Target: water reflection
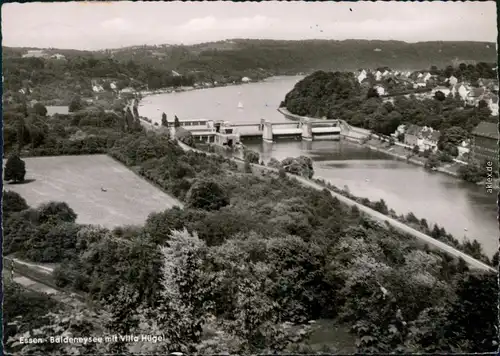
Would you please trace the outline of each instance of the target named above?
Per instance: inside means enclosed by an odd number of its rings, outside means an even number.
[[[483,187],[476,186],[439,173],[428,172],[421,167],[408,164],[385,155],[346,141],[336,142],[315,141],[311,142],[280,142],[273,144],[250,142],[244,143],[251,148],[260,152],[264,162],[274,157],[280,160],[289,157],[304,155],[311,157],[314,162],[315,176],[326,180],[338,187],[348,187],[353,194],[373,200],[384,199],[389,207],[393,209],[399,214],[406,214],[412,212],[419,218],[425,218],[430,224],[437,223],[451,233],[458,239],[476,239],[483,244],[485,252],[490,256],[494,254],[498,247],[498,228],[496,222],[496,196],[485,192]]]

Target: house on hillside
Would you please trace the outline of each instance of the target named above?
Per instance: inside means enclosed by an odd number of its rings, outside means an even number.
[[[28,50],[26,54],[22,55],[22,58],[46,58],[47,56],[47,54],[42,50]]]
[[[451,86],[455,86],[458,83],[458,79],[454,76],[453,75],[448,78],[447,78],[446,82],[448,82]]]
[[[418,80],[414,82],[413,87],[414,89],[421,88],[425,88],[427,85],[426,81],[421,78],[419,79]]]
[[[103,92],[104,90],[104,89],[101,85],[97,84],[94,84],[92,88],[93,92],[98,93]]]
[[[46,106],[47,112],[47,116],[60,115],[69,115],[69,107],[67,106]]]
[[[362,70],[357,77],[358,83],[360,83],[367,78],[367,72],[364,70]]]
[[[498,87],[498,82],[494,79],[485,79],[481,78],[480,80],[479,78],[478,85],[481,87],[492,90],[495,90],[495,86]]]
[[[419,126],[411,124],[407,128],[404,135],[404,144],[405,144],[412,147],[417,146],[418,146],[419,142],[419,139],[422,128]]]
[[[52,59],[60,60],[64,60],[67,58],[64,55],[60,54],[55,54],[50,57]]]
[[[399,125],[394,133],[391,134],[392,137],[396,139],[397,139],[402,136],[404,137],[406,126],[407,125],[401,124],[403,125]]]
[[[122,93],[127,93],[131,94],[135,92],[134,88],[130,87],[127,87],[123,89],[119,92]]]
[[[429,79],[433,78],[432,77],[432,75],[428,72],[427,72],[423,75],[422,79],[426,82],[430,80]]]
[[[442,92],[445,96],[447,96],[451,93],[451,89],[448,88],[443,86],[439,86],[437,87],[432,89],[432,95],[435,95],[438,91]]]
[[[422,136],[421,143],[419,146],[420,150],[424,151],[427,150],[436,151],[437,149],[438,142],[440,137],[440,132],[431,128],[427,128],[425,131],[426,127],[424,127],[421,134]]]
[[[469,154],[470,150],[470,141],[468,140],[464,140],[457,146],[458,152],[458,159],[463,158],[464,158],[465,155]]]
[[[472,88],[466,97],[466,103],[469,105],[474,106],[478,105],[479,102],[486,93],[485,89],[483,88]]]
[[[488,106],[491,111],[493,116],[497,116],[499,113],[499,100],[498,96],[492,93],[486,93],[482,98],[488,105]]]
[[[384,87],[379,85],[377,86],[374,87],[374,88],[377,92],[379,96],[381,96],[385,95],[386,92]]]
[[[466,86],[463,84],[458,84],[454,86],[453,86],[451,90],[452,95],[454,96],[459,95],[461,99],[465,101],[468,95],[470,89]]]
[[[488,122],[482,121],[475,128],[472,133],[473,138],[471,148],[472,158],[477,161],[482,162],[485,160],[498,162],[498,141],[499,137],[497,124]]]

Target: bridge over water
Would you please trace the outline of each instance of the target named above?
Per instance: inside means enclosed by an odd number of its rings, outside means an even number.
[[[267,142],[271,142],[278,137],[298,137],[309,141],[320,138],[336,139],[340,139],[341,127],[339,120],[311,120],[272,122],[266,121],[262,119],[258,122],[242,122],[232,123],[229,121],[220,121],[194,119],[180,121],[180,126],[187,130],[196,138],[202,141],[213,142],[212,138],[218,134],[227,134],[236,135],[240,138],[247,137],[260,137]],[[173,122],[168,124],[173,127]]]

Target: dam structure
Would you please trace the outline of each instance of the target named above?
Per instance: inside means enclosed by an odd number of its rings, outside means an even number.
[[[294,121],[270,122],[263,119],[257,122],[245,122],[231,123],[231,121],[192,119],[188,120],[179,121],[180,126],[189,132],[196,141],[219,144],[225,146],[231,146],[237,144],[243,138],[262,138],[263,141],[271,143],[280,138],[293,138],[311,141],[321,139],[339,140],[341,132],[340,120],[314,120],[310,119],[298,121]],[[174,123],[169,122],[169,127],[173,127]]]

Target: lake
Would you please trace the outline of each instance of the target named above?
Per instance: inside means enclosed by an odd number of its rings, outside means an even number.
[[[325,179],[340,188],[348,186],[352,194],[372,200],[384,199],[388,206],[400,214],[412,212],[419,218],[424,218],[430,223],[437,223],[460,240],[464,238],[475,239],[482,243],[485,253],[491,257],[498,249],[499,230],[497,220],[496,196],[486,192],[485,188],[436,172],[429,172],[420,167],[396,160],[382,153],[375,152],[356,144],[345,141],[315,141],[311,142],[295,141],[279,141],[274,144],[265,144],[256,140],[244,142],[245,145],[259,152],[265,161],[273,157],[280,159],[293,156],[306,155],[314,160],[315,177]],[[153,95],[143,99],[139,108],[140,114],[160,123],[162,113],[166,112],[169,122],[177,115],[180,120],[197,119],[227,120],[233,122],[241,122],[258,121],[262,118],[273,122],[286,120],[277,110],[280,103],[301,77],[274,77],[263,82],[232,86],[204,89],[177,93]],[[238,107],[241,102],[242,108]]]

